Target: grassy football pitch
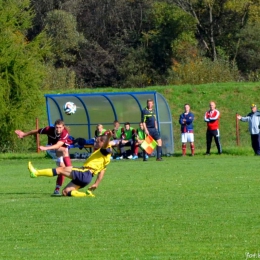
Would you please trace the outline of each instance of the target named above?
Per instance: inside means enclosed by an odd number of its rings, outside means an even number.
[[[95,192],[96,198],[80,198],[62,197],[54,198],[50,196],[53,191],[56,178],[40,177],[30,180],[27,168],[28,159],[0,160],[1,168],[0,175],[1,179],[0,204],[1,215],[0,228],[0,259],[35,259],[39,260],[56,259],[131,259],[136,260],[155,259],[245,259],[260,258],[260,211],[259,207],[260,195],[260,158],[253,156],[244,156],[212,155],[207,157],[202,155],[193,157],[165,157],[163,162],[156,162],[153,157],[149,162],[135,161],[112,161],[102,182]],[[55,164],[49,159],[31,159],[36,168],[52,168]],[[83,162],[73,162],[74,166],[80,166]]]

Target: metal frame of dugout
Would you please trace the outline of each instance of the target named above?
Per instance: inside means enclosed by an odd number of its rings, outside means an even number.
[[[90,139],[94,137],[94,132],[97,124],[102,124],[105,129],[112,129],[114,120],[118,120],[123,128],[124,122],[129,122],[133,128],[138,128],[141,118],[141,111],[146,105],[147,99],[153,99],[156,111],[159,131],[162,139],[163,145],[162,149],[163,155],[170,155],[174,153],[173,128],[171,113],[166,99],[160,93],[153,91],[147,91],[145,92],[123,92],[97,93],[52,94],[45,94],[48,122],[49,125],[53,125],[57,119],[62,119],[69,128],[70,130],[70,135],[76,138],[82,137],[80,138]],[[76,113],[71,115],[65,115],[63,108],[64,104],[69,101],[75,103],[77,107]]]

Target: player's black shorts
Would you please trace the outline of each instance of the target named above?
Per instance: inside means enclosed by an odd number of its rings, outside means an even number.
[[[160,135],[157,129],[155,128],[148,128],[149,135],[152,136],[153,139],[157,141],[157,140],[161,139]]]
[[[93,176],[91,171],[87,168],[83,167],[79,168],[73,168],[72,171],[72,177],[73,175],[72,183],[81,187],[82,188],[88,185],[91,181]]]

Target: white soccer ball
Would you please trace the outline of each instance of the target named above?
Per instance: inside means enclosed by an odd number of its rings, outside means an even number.
[[[70,115],[75,113],[77,108],[75,104],[72,102],[66,102],[63,108],[65,113],[65,114]]]

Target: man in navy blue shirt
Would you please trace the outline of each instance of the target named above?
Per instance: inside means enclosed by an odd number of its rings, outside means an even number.
[[[193,126],[194,114],[190,112],[190,106],[189,104],[185,104],[184,107],[185,112],[181,114],[179,120],[179,122],[181,126],[181,132],[182,150],[182,155],[185,156],[186,154],[186,143],[189,142],[190,144],[191,151],[191,155],[194,156],[194,137]]]
[[[157,161],[162,161],[162,157],[161,159],[162,153],[162,141],[159,133],[158,128],[157,120],[155,111],[153,108],[154,103],[152,99],[148,99],[147,102],[147,107],[146,107],[142,110],[141,121],[143,123],[144,129],[146,135],[150,135],[157,143]],[[145,157],[143,157],[143,160],[146,161]]]

